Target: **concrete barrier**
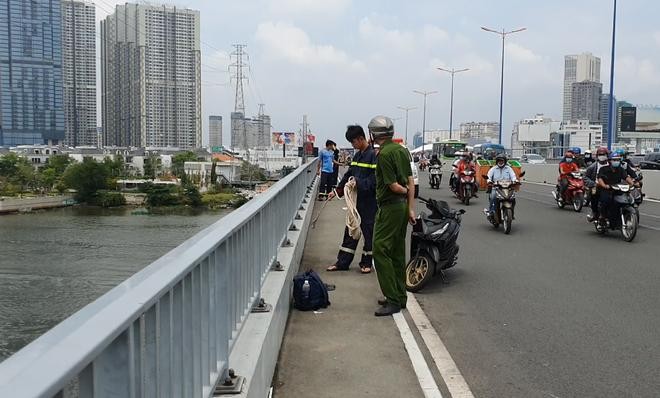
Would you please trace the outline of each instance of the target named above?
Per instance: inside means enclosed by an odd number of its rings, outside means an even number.
[[[22,198],[6,197],[0,198],[0,213],[23,212],[41,209],[64,207],[74,204],[75,202],[72,196],[66,195],[61,195],[57,196],[48,196],[38,197]]]
[[[558,165],[554,164],[535,165],[531,164],[523,164],[523,171],[525,171],[525,180],[530,182],[555,184],[558,176]],[[643,170],[643,190],[647,198],[658,200],[660,200],[660,171],[654,170]]]

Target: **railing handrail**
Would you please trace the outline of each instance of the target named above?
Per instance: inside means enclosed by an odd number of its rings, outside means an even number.
[[[114,288],[63,321],[0,364],[0,396],[8,396],[10,386],[21,386],[40,396],[55,395],[125,330],[196,267],[198,263],[255,216],[274,198],[301,174],[311,172],[314,160],[304,165],[273,185],[270,189],[193,236]]]

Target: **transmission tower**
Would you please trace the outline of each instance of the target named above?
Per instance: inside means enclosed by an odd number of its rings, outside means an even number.
[[[244,72],[244,68],[249,67],[243,58],[248,54],[243,50],[248,46],[241,44],[233,44],[234,50],[230,55],[233,61],[229,68],[233,70],[232,81],[235,81],[235,112],[242,112],[245,116],[245,109],[244,96],[243,81],[248,79]]]

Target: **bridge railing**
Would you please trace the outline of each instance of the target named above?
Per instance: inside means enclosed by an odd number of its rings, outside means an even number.
[[[188,240],[70,317],[0,364],[0,397],[159,397],[210,397],[216,383],[227,375],[228,359],[235,341],[252,307],[260,298],[260,289],[301,203],[314,180],[316,160],[302,166],[263,193]]]

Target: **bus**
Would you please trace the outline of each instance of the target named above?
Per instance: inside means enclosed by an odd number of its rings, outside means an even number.
[[[505,147],[499,144],[486,143],[478,144],[473,147],[473,152],[476,158],[479,159],[494,160],[495,156],[499,154],[506,154]]]
[[[455,153],[459,151],[464,151],[467,145],[467,143],[456,140],[444,140],[437,142],[433,143],[432,153],[437,154],[439,158],[447,160],[455,158]]]

